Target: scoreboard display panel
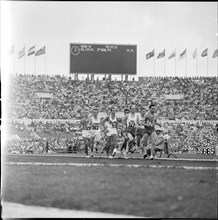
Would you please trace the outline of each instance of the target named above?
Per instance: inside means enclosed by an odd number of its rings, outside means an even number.
[[[70,73],[87,74],[87,73],[102,74],[114,74],[133,75],[137,75],[137,45],[131,45],[97,44],[86,44],[70,43]]]

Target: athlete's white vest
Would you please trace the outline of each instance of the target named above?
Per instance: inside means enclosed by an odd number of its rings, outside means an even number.
[[[100,130],[100,117],[98,116],[96,120],[93,116],[91,117],[92,127],[91,125],[92,129],[90,130]]]
[[[113,134],[117,134],[117,128],[112,125],[109,121],[106,121],[105,124],[105,126],[107,130],[107,136],[111,136]],[[113,120],[111,116],[110,115],[109,119],[112,123],[116,124],[117,122],[117,118],[116,115],[114,119]]]
[[[139,112],[138,116],[139,122],[142,123],[144,122],[146,116],[145,114],[143,118]],[[144,128],[144,125],[140,125],[137,127]]]
[[[127,127],[136,127],[137,124],[137,120],[138,116],[136,112],[134,115],[134,117],[131,116],[131,112],[127,117]]]

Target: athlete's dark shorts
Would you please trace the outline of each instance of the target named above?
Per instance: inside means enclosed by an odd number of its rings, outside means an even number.
[[[145,132],[145,129],[143,128],[137,128],[136,132],[136,136],[143,136]]]
[[[134,127],[127,127],[126,129],[121,132],[124,133],[129,133],[133,136],[135,136],[136,128]]]
[[[155,128],[149,128],[145,127],[144,129],[144,133],[148,133],[146,134],[151,135],[155,130]]]

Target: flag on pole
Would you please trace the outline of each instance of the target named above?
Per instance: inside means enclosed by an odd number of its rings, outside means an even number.
[[[24,46],[22,50],[18,52],[18,58],[22,58],[25,54],[25,48]]]
[[[163,58],[165,55],[165,49],[160,53],[158,54],[157,58]]]
[[[167,58],[170,59],[176,56],[176,50],[175,50],[170,54],[171,55]]]
[[[186,55],[186,49],[180,54],[180,58],[178,59],[183,59]]]
[[[14,52],[14,44],[9,50],[9,55],[13,54]]]
[[[218,49],[216,49],[213,54],[212,58],[214,58],[218,57]]]
[[[203,57],[207,56],[208,48],[204,50],[201,55]]]
[[[28,52],[28,56],[33,55],[31,54],[35,54],[35,46],[32,46],[29,50]]]
[[[193,58],[194,60],[197,56],[197,49],[195,49],[193,53]]]
[[[35,56],[39,56],[45,54],[45,49],[46,47],[45,46],[40,49],[36,51],[38,52],[35,53]]]
[[[146,59],[149,59],[154,56],[154,48],[152,51],[146,54]]]

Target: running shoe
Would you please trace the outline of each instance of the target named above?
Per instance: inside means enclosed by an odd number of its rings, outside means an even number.
[[[113,158],[116,154],[117,150],[118,149],[114,149],[112,155]]]
[[[146,154],[144,154],[143,159],[147,158],[149,156]]]
[[[149,159],[152,160],[155,158],[152,156],[151,155]]]

